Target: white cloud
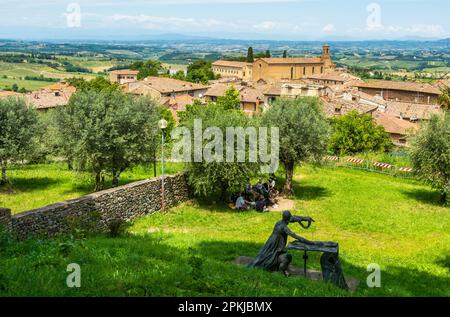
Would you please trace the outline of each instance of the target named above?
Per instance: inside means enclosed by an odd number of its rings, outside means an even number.
[[[273,33],[294,34],[302,31],[303,28],[299,25],[285,22],[276,21],[272,21],[268,20],[270,21],[265,21],[255,24],[252,25],[252,30],[260,32]]]
[[[351,29],[347,32],[352,34],[357,33],[361,35],[378,36],[385,36],[394,37],[409,36],[432,37],[442,37],[446,36],[446,32],[445,28],[441,25],[435,24],[414,24],[409,26],[389,25],[380,25],[376,27],[354,28]]]
[[[277,22],[271,21],[266,21],[253,25],[253,28],[257,29],[268,30],[273,30],[279,27],[279,25]]]
[[[105,17],[103,20],[105,26],[117,24],[123,25],[124,27],[135,26],[147,29],[177,31],[183,31],[195,29],[228,27],[226,28],[235,28],[238,26],[231,22],[211,18],[203,19],[187,18],[171,16],[167,16],[137,15],[126,15],[117,14]]]
[[[335,31],[336,29],[334,25],[332,24],[328,24],[324,26],[322,31],[326,33],[330,33]]]

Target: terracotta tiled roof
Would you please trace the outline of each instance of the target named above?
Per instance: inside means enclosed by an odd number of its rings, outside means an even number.
[[[429,84],[424,83],[410,82],[394,81],[380,80],[372,80],[370,81],[356,84],[355,86],[361,88],[368,88],[379,89],[394,90],[409,91],[426,93],[433,94],[440,94],[440,90],[436,87]]]
[[[65,82],[60,82],[41,88],[42,91],[63,91],[70,94],[74,93],[76,90],[76,88]]]
[[[386,108],[385,113],[399,118],[412,119],[412,120],[417,119],[417,120],[428,119],[433,114],[438,114],[442,112],[441,108],[437,105],[421,104],[391,101],[386,103]]]
[[[304,57],[302,58],[263,58],[257,59],[263,61],[269,64],[315,64],[322,63],[322,59],[319,57]]]
[[[138,75],[139,71],[135,70],[125,69],[121,70],[115,70],[110,72],[111,74],[122,75]]]
[[[256,89],[252,87],[244,87],[240,90],[240,94],[241,102],[246,102],[255,103],[260,102],[264,100],[264,96],[261,92]]]
[[[436,85],[439,89],[443,89],[449,87],[450,87],[450,79],[443,79],[439,81]]]
[[[219,84],[215,84],[208,88],[208,89],[204,95],[210,97],[217,97],[225,95],[225,93],[229,88],[233,86],[236,90],[240,91],[242,87],[241,85],[229,84],[221,83],[217,83]]]
[[[371,113],[377,110],[379,106],[374,106],[365,104],[361,104],[357,102],[352,101],[348,101],[340,99],[333,99],[331,100],[327,97],[322,97],[321,100],[324,107],[325,114],[329,117],[333,117],[337,115],[344,115],[350,112],[355,110],[359,113],[363,114],[364,113]]]
[[[242,68],[246,66],[252,66],[253,64],[251,63],[235,61],[231,61],[219,60],[211,64],[214,66],[232,67],[237,68]]]
[[[233,86],[240,94],[241,102],[252,102],[256,103],[258,99],[258,101],[263,101],[264,97],[263,93],[259,90],[253,87],[249,86],[236,85],[230,84],[231,85],[223,84],[217,84],[210,87],[205,94],[205,96],[212,97],[217,97],[224,96],[226,92],[229,88]]]
[[[400,119],[394,116],[379,112],[374,112],[373,115],[377,124],[383,126],[386,132],[393,134],[406,135],[410,132],[418,129],[418,125],[410,122],[410,121]]]
[[[333,81],[346,82],[355,80],[360,81],[360,78],[344,72],[328,72],[330,73],[326,73],[313,75],[308,76],[307,79],[318,80],[326,80]]]
[[[17,92],[9,91],[0,91],[0,97],[5,97],[17,95],[19,94]]]
[[[25,95],[25,100],[37,109],[45,109],[54,108],[60,106],[66,106],[72,93],[60,92],[38,91],[40,92],[35,92],[29,93]]]
[[[180,92],[206,89],[209,87],[204,85],[189,82],[170,78],[160,77],[147,77],[141,82],[162,93]]]
[[[280,96],[281,94],[282,89],[283,85],[292,84],[296,85],[301,84],[308,84],[306,81],[302,80],[293,80],[289,81],[280,81],[273,83],[269,84],[261,85],[261,87],[264,87],[263,92],[264,95],[275,96]]]
[[[186,110],[186,106],[191,104],[193,103],[195,98],[191,96],[186,94],[187,95],[181,95],[173,97],[162,97],[159,101],[160,104],[167,106],[176,111],[184,111]]]

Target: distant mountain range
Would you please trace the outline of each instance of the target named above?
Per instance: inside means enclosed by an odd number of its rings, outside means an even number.
[[[232,38],[232,36],[214,37],[199,35],[190,35],[178,33],[164,33],[160,34],[147,34],[133,35],[132,37],[119,34],[112,36],[105,35],[101,37],[96,38],[85,36],[80,37],[52,38],[29,38],[17,39],[4,37],[3,41],[20,41],[37,42],[60,43],[125,43],[129,42],[136,43],[166,42],[185,43],[194,42],[232,44],[248,45],[277,43],[278,44],[293,44],[304,43],[320,45],[324,43],[332,43],[335,45],[348,45],[362,43],[401,43],[428,42],[438,44],[450,44],[450,38],[441,39],[437,38],[411,37],[404,37],[396,39],[364,39],[344,37],[339,36],[313,39],[295,40],[289,40],[263,37],[263,35],[258,36],[254,34],[247,39]],[[0,41],[3,40],[0,33]],[[244,37],[247,34],[240,34]]]

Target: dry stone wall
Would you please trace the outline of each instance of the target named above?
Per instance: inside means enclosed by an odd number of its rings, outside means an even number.
[[[129,184],[111,189],[98,192],[75,199],[62,202],[17,214],[12,216],[9,209],[0,209],[0,224],[6,225],[18,239],[23,239],[36,236],[53,236],[57,234],[67,232],[77,225],[85,224],[98,231],[106,231],[110,222],[118,220],[129,221],[142,216],[162,210],[161,177]],[[176,206],[190,198],[190,193],[184,173],[171,176],[166,176],[164,184],[165,202],[165,208]]]

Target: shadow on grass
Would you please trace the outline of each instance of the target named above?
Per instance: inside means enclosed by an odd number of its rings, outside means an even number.
[[[39,178],[26,178],[16,177],[10,180],[10,182],[4,185],[0,186],[0,192],[8,194],[15,194],[18,192],[28,192],[40,190],[43,190],[58,183],[57,179],[45,177]]]
[[[300,182],[296,181],[293,182],[294,196],[295,198],[301,200],[314,200],[332,196],[331,195],[331,193],[327,188],[316,186],[310,186]]]
[[[446,254],[445,256],[438,259],[435,263],[442,267],[447,269],[450,273],[450,254]]]
[[[405,190],[401,193],[412,199],[414,199],[420,202],[437,206],[443,206],[443,204],[440,200],[440,195],[438,192],[431,190],[417,189],[413,189],[415,190]]]

